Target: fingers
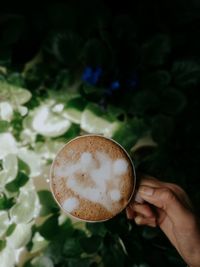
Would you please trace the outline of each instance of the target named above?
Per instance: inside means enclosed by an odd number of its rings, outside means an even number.
[[[126,215],[129,220],[133,220],[135,218],[135,214],[133,210],[129,205],[126,209]]]
[[[163,210],[164,210],[169,217],[173,222],[177,222],[177,217],[179,222],[183,220],[184,220],[186,214],[186,210],[182,204],[177,198],[173,191],[170,189],[166,187],[162,188],[150,187],[151,186],[142,185],[139,189],[138,193],[141,197],[143,199],[147,202],[154,205],[154,206]]]
[[[175,184],[162,182],[152,177],[148,176],[143,176],[140,183],[137,194],[132,200],[129,205],[128,211],[127,212],[128,218],[133,219],[137,222],[136,223],[140,222],[140,224],[154,225],[156,220],[151,218],[159,217],[157,222],[160,226],[166,215],[167,215],[172,222],[178,225],[183,221],[191,214],[191,207],[189,210],[189,201],[187,195],[182,188]],[[159,216],[154,214],[151,208],[148,204],[152,204],[156,208],[159,213]],[[164,214],[165,216],[160,216]],[[136,203],[139,202],[140,204]]]
[[[141,178],[139,186],[143,186],[141,185],[153,187],[157,188],[162,186],[163,182],[160,181],[155,178],[150,176],[144,175],[145,176],[141,176]]]
[[[190,200],[185,191],[179,186],[175,184],[171,183],[163,182],[158,180],[153,177],[146,175],[142,175],[140,179],[141,179],[140,186],[149,186],[155,188],[167,188],[171,190],[175,195],[176,197],[182,204],[187,209],[193,211],[194,209]],[[141,199],[140,195],[139,196]]]
[[[140,216],[136,216],[138,217],[135,217],[135,221],[137,225],[144,225],[152,227],[156,227],[157,226],[156,222],[156,218],[148,218]]]
[[[171,183],[164,182],[160,181],[155,178],[150,176],[144,175],[141,179],[140,186],[145,185],[143,186],[148,186],[157,188],[162,187],[166,187],[170,189],[176,194],[181,194],[186,196],[186,194],[184,190],[179,186],[175,184]]]
[[[144,200],[141,198],[139,194],[137,194],[132,198],[131,202],[133,205],[134,202],[142,204],[144,203]]]
[[[126,208],[126,212],[127,218],[131,220],[135,220],[135,223],[139,225],[147,225],[153,227],[157,226],[156,225],[156,218],[154,213],[148,204],[143,204],[133,203]]]
[[[131,207],[134,212],[139,214],[143,216],[144,217],[151,218],[155,217],[155,215],[152,210],[148,204],[143,204],[133,203],[135,204],[131,205]]]

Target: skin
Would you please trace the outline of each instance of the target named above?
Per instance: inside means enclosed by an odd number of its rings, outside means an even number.
[[[142,176],[140,184],[136,196],[129,204],[126,210],[127,218],[135,221],[136,224],[141,225],[146,225],[152,227],[158,226],[162,230],[185,261],[190,267],[200,267],[200,228],[198,220],[194,213],[191,202],[183,189],[175,184],[162,182],[152,177],[146,176]]]

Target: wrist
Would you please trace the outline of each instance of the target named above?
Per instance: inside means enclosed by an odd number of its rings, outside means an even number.
[[[191,254],[191,256],[187,263],[188,263],[188,267],[200,267],[200,245],[198,246],[193,250],[193,254]]]
[[[188,257],[188,261],[185,262],[188,264],[188,267],[200,267],[200,222],[198,217],[194,216],[193,220],[191,220],[191,226],[193,230],[193,231],[190,232],[190,236],[192,241],[191,244],[190,248],[188,250],[190,256]]]

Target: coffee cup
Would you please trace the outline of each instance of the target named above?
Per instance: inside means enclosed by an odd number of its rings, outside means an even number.
[[[122,146],[114,140],[98,135],[91,134],[77,137],[65,144],[58,152],[52,164],[50,172],[50,185],[52,193],[56,201],[63,211],[76,219],[91,222],[97,222],[109,220],[125,209],[132,197],[134,192],[136,181],[135,169],[131,158]]]

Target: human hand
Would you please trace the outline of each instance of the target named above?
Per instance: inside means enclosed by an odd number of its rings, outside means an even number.
[[[190,267],[200,267],[200,228],[196,216],[194,215],[191,203],[186,193],[182,188],[175,184],[162,182],[152,177],[145,176],[141,180],[136,197],[130,203],[126,210],[128,220],[133,218],[138,225],[147,225],[153,227],[159,226],[174,246],[185,261]]]

